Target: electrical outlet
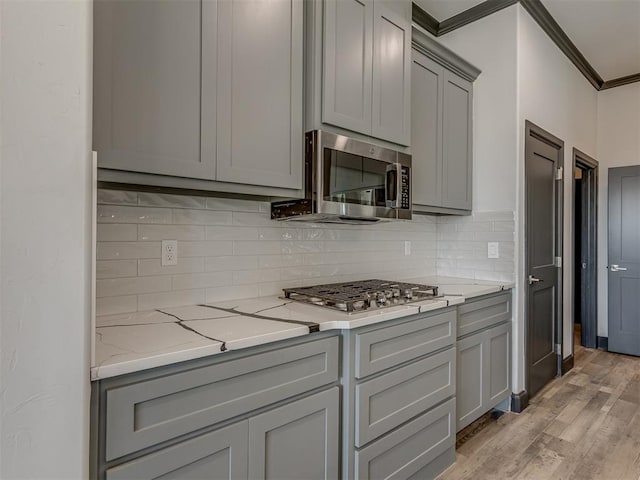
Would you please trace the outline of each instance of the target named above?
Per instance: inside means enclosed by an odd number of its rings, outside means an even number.
[[[411,241],[405,241],[404,244],[404,250],[405,256],[407,256],[411,255]]]
[[[493,259],[495,259],[499,258],[499,243],[497,242],[488,242],[488,248],[487,252],[488,258]]]
[[[177,240],[162,240],[161,250],[162,248],[161,265],[164,266],[173,266],[178,264],[178,244]]]

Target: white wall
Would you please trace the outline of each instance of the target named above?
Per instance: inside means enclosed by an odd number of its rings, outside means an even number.
[[[516,206],[516,165],[517,141],[514,131],[514,124],[516,120],[517,81],[516,58],[517,50],[516,45],[517,9],[514,5],[436,39],[440,43],[453,51],[480,69],[482,73],[474,83],[473,121],[473,207],[474,211],[514,211]]]
[[[474,160],[473,183],[473,212],[492,211],[513,211],[516,231],[515,242],[515,252],[509,255],[513,270],[512,275],[518,284],[520,276],[516,276],[516,265],[518,252],[517,181],[520,153],[517,133],[518,119],[517,112],[518,90],[517,64],[518,44],[518,5],[514,5],[436,39],[441,43],[483,71],[474,84],[474,119],[473,150]],[[523,364],[524,348],[523,318],[519,308],[514,310],[512,337],[513,364],[512,375],[513,391],[521,391],[524,385]],[[514,306],[519,305],[521,296],[517,287],[513,298]],[[444,239],[439,239],[439,249]]]
[[[572,228],[573,218],[571,193],[573,160],[572,153],[573,146],[596,159],[597,92],[543,31],[540,27],[522,7],[518,4],[518,145],[519,158],[518,187],[519,192],[518,205],[518,232],[519,244],[518,279],[524,279],[526,274],[524,270],[524,164],[524,124],[527,119],[564,141],[564,168],[566,173],[564,180],[564,238],[563,261],[563,301],[564,339],[563,356],[571,355],[573,324],[573,247]],[[519,319],[524,319],[524,304],[519,302]],[[519,289],[522,295],[525,287],[522,281]]]
[[[0,3],[1,57],[0,102],[2,109],[1,131],[0,222],[2,226],[0,241],[1,316],[0,321],[0,417],[2,424],[0,442],[0,477],[6,479],[79,479],[88,477],[89,343],[90,166],[91,4],[86,0],[36,1],[6,0]]]
[[[599,162],[599,196],[598,214],[599,218],[598,235],[598,336],[608,336],[608,319],[607,300],[608,277],[606,267],[608,263],[607,239],[608,177],[608,168],[636,165],[640,165],[640,82],[628,85],[598,92],[597,151],[596,158]]]

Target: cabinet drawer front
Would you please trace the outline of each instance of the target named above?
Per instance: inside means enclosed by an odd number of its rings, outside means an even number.
[[[360,447],[405,422],[455,393],[455,369],[456,349],[452,348],[356,386],[355,397],[357,411],[356,418],[356,432],[355,445]]]
[[[463,304],[458,307],[458,330],[457,335],[460,337],[491,326],[511,319],[511,293],[507,292]]]
[[[238,480],[247,478],[247,453],[248,429],[247,420],[204,435],[110,469],[106,471],[106,480],[151,480],[155,479],[214,478],[219,479]]]
[[[427,316],[389,327],[378,329],[357,335],[355,341],[355,378],[362,378],[453,344],[455,340],[455,329],[456,316],[455,309],[447,312]]]
[[[453,448],[455,443],[454,417],[455,413],[455,399],[452,399],[414,420],[391,434],[356,453],[355,458],[355,478],[362,479],[377,479],[398,480],[407,478],[419,471],[447,450]]]
[[[339,374],[339,337],[331,337],[311,342],[283,348],[191,370],[151,380],[106,390],[106,459],[110,460],[222,421],[335,381]]]

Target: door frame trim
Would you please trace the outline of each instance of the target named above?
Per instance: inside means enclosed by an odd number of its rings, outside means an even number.
[[[528,236],[527,210],[526,206],[527,196],[526,163],[527,153],[531,150],[530,138],[534,138],[556,148],[558,153],[557,167],[564,167],[564,141],[526,119],[525,121],[524,158],[524,198],[525,202],[524,215],[524,240],[525,250],[523,283],[524,287],[524,323],[525,377],[525,391],[530,392],[530,378],[529,325],[529,292],[527,276],[529,271]],[[556,373],[558,377],[562,374],[563,344],[563,269],[564,265],[557,268],[557,293],[555,301],[556,318],[554,327],[555,343],[560,345],[560,352],[556,353],[557,361]],[[563,259],[564,264],[563,249],[564,215],[564,176],[561,180],[557,180],[557,185],[555,198],[556,214],[556,251]]]
[[[590,190],[588,201],[589,215],[588,236],[587,241],[588,245],[586,255],[582,255],[590,259],[586,270],[586,274],[582,276],[581,288],[584,287],[590,294],[586,299],[592,299],[581,306],[582,314],[582,341],[587,348],[597,348],[597,331],[598,313],[597,290],[598,283],[597,279],[598,245],[598,200],[599,166],[598,161],[574,147],[573,152],[573,172],[577,168],[591,172],[588,186]],[[575,199],[575,179],[571,183],[572,212],[574,216],[576,204]],[[572,223],[573,253],[579,239],[576,237],[575,218]],[[571,297],[575,301],[576,283],[573,277]],[[572,347],[572,352],[575,352],[574,334],[571,339]],[[575,323],[575,310],[574,312],[574,325]]]

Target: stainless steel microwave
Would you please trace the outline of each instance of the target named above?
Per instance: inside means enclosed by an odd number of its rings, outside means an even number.
[[[305,137],[305,196],[301,199],[280,201],[271,203],[271,218],[278,220],[291,220],[317,222],[346,223],[372,223],[382,220],[411,219],[411,156],[407,154],[344,136],[322,131],[316,130],[307,133]]]

